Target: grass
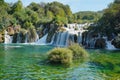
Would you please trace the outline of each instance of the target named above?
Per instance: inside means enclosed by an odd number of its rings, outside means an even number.
[[[96,52],[91,54],[90,57],[90,63],[93,63],[91,64],[96,65],[101,72],[102,74],[103,72],[106,76],[105,77],[106,80],[116,80],[120,79],[120,55],[119,50],[117,53],[111,52],[109,52],[106,54],[102,51],[98,52]]]

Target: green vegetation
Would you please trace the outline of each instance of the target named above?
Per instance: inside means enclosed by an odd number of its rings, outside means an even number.
[[[113,4],[112,2],[108,7],[108,8],[104,10],[103,16],[100,18],[98,22],[98,26],[97,27],[93,27],[93,30],[103,33],[105,33],[103,34],[109,36],[107,37],[111,37],[111,36],[113,33],[117,35],[118,34],[120,33],[119,22],[120,24],[119,18],[120,20],[120,14],[119,16],[120,12],[120,7],[119,9],[120,5],[120,1],[118,0],[119,1],[115,0]]]
[[[102,11],[97,12],[87,11],[82,11],[78,12],[74,14],[73,14],[75,18],[75,21],[78,23],[90,23],[93,22],[91,23],[96,22],[102,17],[103,12],[102,14]]]
[[[99,50],[95,50],[97,51],[92,51],[91,55],[90,56],[90,63],[93,65],[97,66],[97,68],[101,71],[99,72],[106,74],[104,76],[106,80],[115,80],[120,79],[120,59],[119,61],[120,56],[119,51],[111,51]]]
[[[15,3],[11,4],[7,3],[4,0],[0,1],[0,30],[1,34],[4,29],[6,29],[6,31],[9,27],[13,28],[13,32],[15,32],[11,34],[9,31],[7,32],[14,36],[14,35],[18,36],[16,34],[20,33],[20,31],[16,32],[15,30],[16,30],[15,28],[19,25],[20,27],[18,28],[27,30],[28,34],[30,34],[30,39],[31,37],[35,38],[34,31],[39,31],[39,33],[40,37],[41,37],[47,33],[48,31],[48,35],[50,35],[51,36],[47,38],[47,42],[50,42],[51,40],[51,38],[56,30],[57,30],[58,27],[64,24],[70,23],[73,19],[72,11],[71,11],[69,6],[55,1],[50,3],[46,3],[40,2],[42,3],[36,3],[32,2],[31,4],[26,7],[24,7],[21,0],[19,0]],[[56,26],[54,27],[49,25],[54,24]],[[34,41],[31,38],[30,42]],[[31,28],[32,25],[35,28]],[[46,30],[47,30],[47,32],[43,32]],[[40,29],[41,27],[41,31]],[[52,27],[52,31],[51,29]],[[32,35],[33,33],[33,37]]]
[[[120,1],[115,0],[114,3],[111,3],[108,8],[104,10],[104,13],[102,17],[99,21],[98,24],[99,24],[99,28],[98,28],[100,32],[101,32],[105,33],[109,38],[112,34],[112,33],[116,34],[120,33],[120,27],[119,29],[120,24],[119,26],[120,20],[119,22],[120,18],[120,14],[119,16],[120,12],[120,7],[119,9],[120,5]]]
[[[120,41],[120,36],[119,38],[120,30],[120,1],[118,0],[116,0],[108,6],[109,7],[103,10],[103,15],[97,22],[97,23],[89,27],[88,30],[90,33],[92,31],[94,33],[98,34],[98,33],[102,36],[107,36],[108,40],[110,40],[114,39],[113,45],[117,48],[120,48],[120,43],[119,45]]]
[[[21,1],[22,0],[18,0],[16,3],[12,4],[7,3],[4,0],[0,1],[0,30],[7,28],[9,26],[14,26],[19,25],[22,27],[20,28],[28,29],[29,27],[28,25],[32,23],[36,30],[41,24],[45,26],[46,24],[48,27],[48,24],[55,24],[60,25],[69,23],[73,23],[77,21],[79,23],[88,22],[86,21],[90,22],[88,21],[94,21],[98,19],[100,15],[98,14],[100,13],[94,12],[81,12],[73,14],[72,13],[72,12],[69,6],[55,1],[50,3],[44,3],[42,2],[38,4],[38,3],[33,2],[29,5],[26,7],[24,7]]]
[[[73,54],[73,60],[80,59],[88,58],[88,54],[86,50],[79,46],[79,44],[74,44],[68,47],[72,52]]]
[[[51,50],[48,55],[48,60],[53,63],[61,64],[66,65],[70,65],[72,63],[72,59],[73,55],[72,57],[72,51],[66,48],[56,48],[52,50]]]
[[[74,45],[67,47],[69,48],[56,48],[50,51],[48,55],[48,59],[50,62],[59,64],[68,65],[69,64],[70,65],[73,61],[77,60],[75,61],[80,60],[81,60],[81,61],[87,58],[88,58],[88,53],[81,47],[77,44],[72,44]]]

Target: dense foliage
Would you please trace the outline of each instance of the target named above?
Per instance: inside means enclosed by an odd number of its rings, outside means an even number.
[[[18,0],[16,3],[12,4],[7,3],[3,0],[1,0],[0,3],[0,30],[3,31],[1,30],[5,29],[10,26],[14,26],[15,27],[16,25],[20,25],[22,27],[20,28],[28,29],[30,28],[30,24],[31,24],[37,29],[41,24],[45,24],[54,23],[59,25],[64,24],[66,24],[72,20],[69,20],[73,18],[73,16],[69,6],[68,5],[64,5],[61,3],[55,1],[55,2],[50,3],[46,3],[40,2],[42,3],[36,3],[32,2],[31,4],[26,7],[24,7],[21,1],[22,0]]]
[[[114,35],[112,34],[118,35],[120,32],[120,1],[119,0],[115,0],[114,3],[112,3],[108,6],[109,7],[103,10],[103,15],[99,20],[97,23],[97,27],[93,27],[92,30],[99,32],[102,34],[106,35],[110,38],[112,36]]]
[[[87,31],[92,32],[96,34],[100,34],[102,36],[106,36],[108,40],[110,40],[114,41],[113,44],[116,48],[120,48],[120,43],[119,45],[120,41],[120,36],[119,38],[120,30],[120,0],[116,0],[108,6],[109,7],[103,10],[103,15],[98,21],[98,22],[90,27],[89,26],[89,30]]]
[[[97,12],[87,11],[82,11],[78,12],[74,14],[73,14],[75,18],[75,21],[78,23],[90,23],[93,22],[91,23],[98,21],[101,17],[103,12],[101,11]]]
[[[90,22],[98,20],[99,16],[100,18],[100,13],[94,12],[79,12],[74,14],[73,15],[71,10],[69,6],[70,5],[65,5],[61,3],[55,1],[50,3],[46,3],[40,2],[42,3],[37,3],[33,2],[26,7],[24,7],[21,1],[22,0],[18,0],[16,3],[12,4],[7,3],[3,0],[1,0],[0,3],[0,29],[2,29],[11,25],[14,26],[18,25],[19,24],[22,28],[27,29],[31,27],[28,25],[32,23],[33,25],[37,29],[41,24],[45,24],[54,23],[61,25],[62,24],[73,23],[77,21],[77,22],[81,23]]]

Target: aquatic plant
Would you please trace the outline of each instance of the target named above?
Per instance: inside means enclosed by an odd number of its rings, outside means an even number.
[[[86,60],[84,59],[88,58],[88,53],[81,47],[77,44],[74,44],[72,45],[67,48],[55,48],[48,53],[48,61],[54,64],[54,63],[66,65],[70,65],[72,62],[78,60],[76,61],[81,60]]]
[[[72,57],[72,51],[66,48],[55,48],[49,52],[48,55],[48,60],[52,63],[54,63],[66,65],[70,65],[72,63],[72,59],[73,55]]]
[[[88,54],[86,50],[79,46],[81,45],[78,44],[74,44],[68,47],[72,52],[73,56],[73,60],[78,59],[83,59],[88,57]]]
[[[120,79],[120,59],[119,61],[120,56],[119,51],[114,51],[116,52],[112,51],[106,51],[110,54],[104,54],[107,52],[103,52],[104,50],[103,51],[99,51],[94,53],[94,51],[91,55],[90,53],[90,62],[91,64],[96,66],[102,73],[104,73],[105,76],[104,76],[106,80],[115,80]]]

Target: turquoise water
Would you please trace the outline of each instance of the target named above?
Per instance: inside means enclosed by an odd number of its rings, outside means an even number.
[[[96,66],[89,63],[89,61],[82,63],[82,64],[79,62],[68,68],[63,67],[59,66],[53,66],[46,64],[45,65],[43,60],[46,58],[47,54],[47,52],[53,48],[55,48],[51,46],[37,45],[13,44],[0,44],[0,80],[105,80],[104,76],[102,76],[106,73],[102,73]],[[88,50],[90,53],[95,52],[101,52],[96,50],[95,51]]]

